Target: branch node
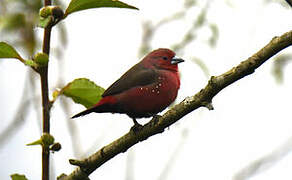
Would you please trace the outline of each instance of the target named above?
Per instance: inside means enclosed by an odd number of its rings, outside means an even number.
[[[57,177],[57,180],[63,180],[68,176],[66,174],[62,173],[61,175]]]
[[[212,88],[216,89],[221,86],[222,86],[222,82],[223,84],[225,80],[226,82],[225,78],[226,80],[226,75],[230,75],[230,73],[228,74],[224,73],[226,74],[224,74],[217,76],[211,76],[211,77],[208,83]],[[231,71],[234,71],[235,68],[232,68]]]
[[[104,148],[106,147],[102,147],[100,151],[100,153],[101,157],[105,157]]]
[[[271,41],[275,41],[280,37],[276,36],[274,37],[273,37]]]
[[[196,97],[197,96],[190,96],[192,97],[189,96],[185,98],[184,101],[183,101],[186,106],[190,105],[194,100]],[[200,94],[203,90],[202,88],[200,91]]]
[[[83,161],[73,159],[69,159],[69,163],[72,165],[73,165],[77,166],[82,167],[86,166],[86,163]]]
[[[216,76],[211,76],[210,81],[209,79],[209,84],[214,85],[212,84],[216,84]]]
[[[214,108],[212,104],[212,102],[210,102],[204,101],[203,103],[202,101],[202,106],[206,107],[208,110],[214,110]]]

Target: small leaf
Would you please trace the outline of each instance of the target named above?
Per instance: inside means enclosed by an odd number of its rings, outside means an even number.
[[[108,7],[119,8],[126,8],[139,10],[135,7],[122,2],[117,0],[71,0],[71,1],[65,13],[65,17],[70,14],[74,12],[75,12],[92,8]]]
[[[73,99],[74,102],[77,103],[81,104],[87,108],[91,107],[95,104],[101,99],[101,95],[103,94],[104,90],[105,89],[101,87],[96,85],[95,83],[85,78],[79,78],[81,79],[76,79],[70,83],[61,90],[60,94],[62,94]]]
[[[55,92],[54,90],[52,94],[53,100],[54,102],[60,94],[60,91],[59,90],[55,90]]]
[[[11,180],[26,180],[28,179],[24,176],[26,175],[17,174],[13,174],[9,176],[13,179]]]
[[[36,140],[36,141],[26,144],[28,146],[38,145],[42,145],[42,140],[40,139]]]
[[[52,26],[56,24],[63,19],[64,15],[64,13],[62,9],[58,6],[46,6],[41,9],[40,8],[39,17],[39,26],[43,28],[50,26]]]
[[[40,9],[39,14],[40,17],[45,18],[46,18],[52,15],[52,6],[44,6],[44,7]]]
[[[23,63],[24,61],[24,60],[12,46],[4,42],[0,42],[0,58],[15,58],[21,60]]]
[[[26,65],[33,67],[37,68],[36,67],[39,65],[37,63],[32,60],[25,60],[24,64],[25,62],[25,66]]]

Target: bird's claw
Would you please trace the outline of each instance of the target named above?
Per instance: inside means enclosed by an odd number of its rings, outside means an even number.
[[[155,114],[154,116],[153,114],[154,123],[156,124],[158,122],[159,118],[163,117],[160,115]]]
[[[134,132],[135,134],[139,132],[143,127],[144,126],[138,123],[135,123],[134,126],[132,126],[130,130]]]
[[[135,133],[139,132],[143,127],[141,124],[139,124],[135,118],[132,118],[133,122],[134,122],[134,126],[132,128],[131,126],[131,131],[133,131]]]

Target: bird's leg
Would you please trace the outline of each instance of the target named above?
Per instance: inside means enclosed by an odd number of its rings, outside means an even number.
[[[132,119],[134,123],[134,125],[141,125],[137,122],[136,118],[132,118]]]
[[[130,129],[135,133],[136,133],[140,130],[141,130],[143,126],[137,122],[136,118],[132,118],[132,119],[134,123],[134,126]]]
[[[156,114],[155,115],[154,113],[153,118],[154,118],[158,120],[158,119],[163,116]]]

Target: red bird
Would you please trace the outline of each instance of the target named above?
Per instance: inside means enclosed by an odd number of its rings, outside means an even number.
[[[170,105],[176,98],[180,84],[178,69],[178,63],[184,62],[184,59],[176,58],[174,52],[168,49],[161,48],[151,52],[145,57],[139,63],[135,65],[124,74],[105,91],[102,96],[103,97],[97,104],[90,108],[71,117],[74,118],[88,114],[92,112],[102,113],[104,112],[119,113],[126,114],[133,119],[136,126],[138,124],[135,118],[149,117],[153,116],[160,112]]]

